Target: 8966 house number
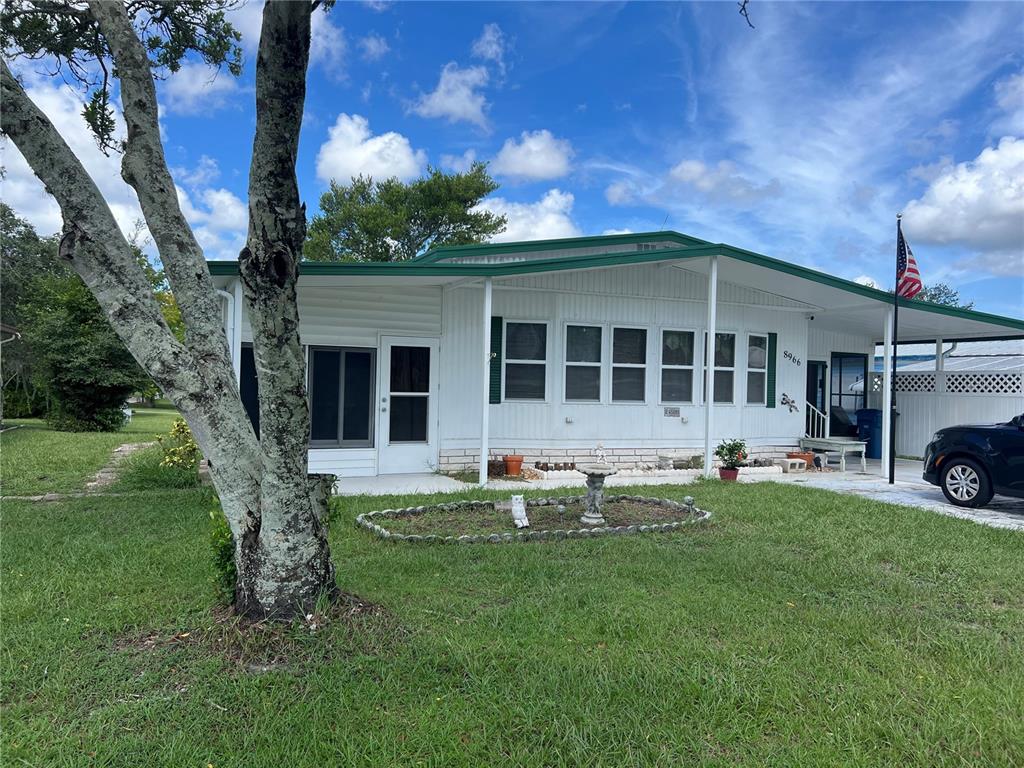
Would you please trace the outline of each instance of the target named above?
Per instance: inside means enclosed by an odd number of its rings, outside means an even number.
[[[784,358],[788,359],[791,362],[798,366],[801,366],[801,359],[789,351],[784,351]]]

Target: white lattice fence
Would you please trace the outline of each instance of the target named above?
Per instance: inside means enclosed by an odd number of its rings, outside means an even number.
[[[896,375],[896,391],[908,393],[931,393],[937,391],[937,382],[938,374],[935,372],[917,372],[913,373],[904,373]]]
[[[945,392],[952,394],[970,394],[1005,395],[1024,394],[1024,374],[1016,372],[945,372]]]

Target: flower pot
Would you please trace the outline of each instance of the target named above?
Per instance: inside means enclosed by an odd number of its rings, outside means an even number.
[[[730,468],[720,467],[718,471],[720,478],[725,481],[736,481],[739,472],[739,468]]]
[[[805,461],[808,468],[813,467],[814,457],[814,453],[811,451],[798,451],[796,452],[787,452],[786,456],[790,459],[801,459]]]
[[[521,474],[523,459],[523,455],[504,455],[505,470],[507,476],[517,476]]]

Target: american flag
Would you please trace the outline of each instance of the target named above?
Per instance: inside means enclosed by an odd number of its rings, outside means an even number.
[[[920,293],[923,287],[917,264],[910,247],[903,235],[901,225],[898,224],[897,261],[897,279],[896,292],[898,296],[910,299]]]

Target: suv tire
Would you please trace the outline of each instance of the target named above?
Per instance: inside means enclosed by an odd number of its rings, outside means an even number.
[[[942,469],[940,486],[947,500],[956,506],[972,508],[982,507],[989,503],[993,495],[992,485],[987,473],[978,462],[967,458],[953,458]]]

